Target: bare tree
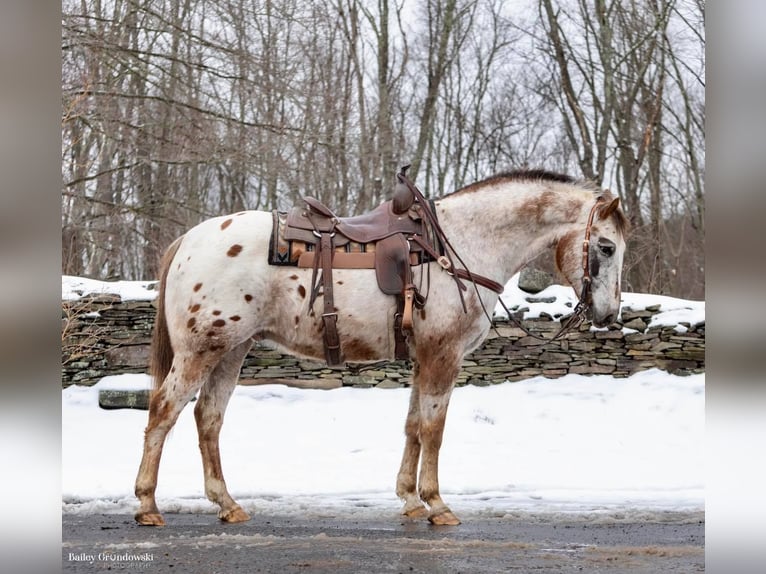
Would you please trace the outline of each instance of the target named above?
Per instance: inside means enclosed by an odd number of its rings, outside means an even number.
[[[529,11],[499,0],[427,0],[415,7],[403,0],[159,0],[64,0],[62,7],[62,272],[101,278],[154,278],[158,255],[176,235],[210,215],[246,209],[285,209],[305,195],[317,196],[345,215],[367,210],[388,196],[398,166],[411,161],[411,174],[428,195],[435,196],[508,167],[540,167],[579,174],[617,191],[635,225],[626,287],[700,296],[704,289],[704,1],[700,0],[528,0]]]

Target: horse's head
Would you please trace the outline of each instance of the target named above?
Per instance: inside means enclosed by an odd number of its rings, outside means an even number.
[[[626,243],[625,238],[628,226],[627,218],[619,207],[619,198],[615,198],[608,190],[601,193],[596,200],[596,204],[590,212],[588,221],[585,227],[570,231],[560,238],[556,248],[556,266],[580,297],[588,276],[590,285],[585,300],[589,308],[588,315],[596,327],[604,327],[614,322],[618,315],[621,297],[621,274]]]

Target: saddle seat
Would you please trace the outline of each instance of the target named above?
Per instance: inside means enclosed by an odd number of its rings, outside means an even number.
[[[295,207],[288,213],[286,239],[316,240],[317,236],[314,232],[334,232],[336,236],[335,245],[341,245],[345,239],[362,244],[374,243],[395,234],[420,234],[424,228],[418,207],[411,207],[403,213],[397,213],[394,209],[393,200],[386,201],[371,211],[357,216],[349,217],[338,217],[327,207],[314,198],[305,197],[307,208]],[[299,230],[308,231],[309,235]]]

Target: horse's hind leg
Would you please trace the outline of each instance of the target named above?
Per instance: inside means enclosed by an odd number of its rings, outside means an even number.
[[[406,440],[400,468],[397,478],[396,494],[405,502],[402,510],[402,514],[415,518],[425,517],[428,513],[417,492],[417,472],[421,449],[421,445],[419,436],[420,418],[419,388],[417,384],[418,376],[418,366],[416,362],[414,380],[411,392],[408,412],[405,424],[405,432]]]
[[[135,484],[135,493],[141,503],[135,515],[136,522],[145,525],[163,526],[165,522],[156,505],[155,495],[160,459],[167,434],[176,422],[181,411],[207,380],[211,370],[210,363],[195,355],[176,354],[170,371],[161,385],[153,394],[150,402],[148,423],[145,432],[143,455]]]
[[[250,516],[233,500],[228,491],[224,480],[220,458],[219,437],[225,410],[236,385],[243,360],[251,347],[253,341],[249,340],[232,350],[223,358],[211,375],[209,381],[202,389],[194,411],[199,437],[199,443],[204,469],[205,491],[208,498],[220,506],[218,517],[225,522],[241,522],[249,520]]]

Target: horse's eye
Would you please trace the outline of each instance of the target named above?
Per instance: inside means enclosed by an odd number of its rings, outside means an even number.
[[[607,257],[611,257],[614,253],[614,245],[599,245],[598,248],[601,253]]]
[[[615,246],[609,242],[609,244],[605,243],[600,243],[598,247],[601,253],[605,256],[610,258],[614,254],[615,250]]]

